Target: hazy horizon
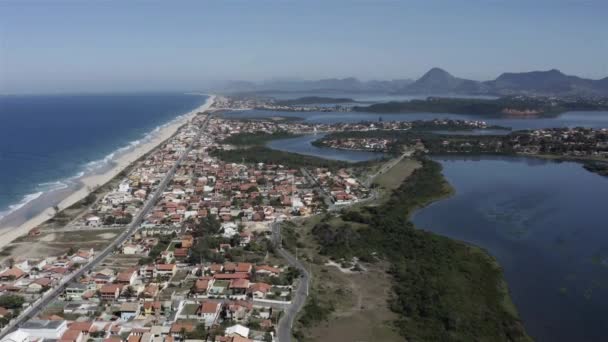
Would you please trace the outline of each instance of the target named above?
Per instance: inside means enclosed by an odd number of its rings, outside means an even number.
[[[362,80],[416,79],[433,67],[440,67],[458,77],[483,81],[493,79],[502,73],[557,69],[569,75],[598,79],[608,77],[608,22],[604,17],[608,10],[608,3],[600,1],[542,0],[531,3],[527,1],[473,0],[457,2],[433,0],[429,1],[254,1],[165,2],[122,2],[109,1],[89,3],[57,1],[52,4],[35,1],[7,1],[0,3],[0,93],[46,93],[152,91],[184,91],[204,89],[214,82],[229,80],[262,81],[276,79],[317,79],[355,77]]]

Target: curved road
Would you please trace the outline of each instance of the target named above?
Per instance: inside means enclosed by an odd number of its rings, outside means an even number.
[[[282,247],[282,241],[280,227],[280,223],[273,223],[272,225],[273,243],[276,249],[277,253],[281,255],[290,265],[301,271],[301,277],[294,295],[290,306],[286,309],[284,314],[279,321],[277,329],[277,338],[279,342],[290,342],[292,339],[292,327],[298,313],[304,305],[309,291],[310,275],[303,263]]]

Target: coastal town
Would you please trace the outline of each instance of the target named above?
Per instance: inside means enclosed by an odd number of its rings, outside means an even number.
[[[98,341],[111,342],[150,342],[195,340],[212,341],[276,341],[279,324],[292,304],[297,287],[302,286],[301,272],[275,252],[277,247],[272,227],[275,223],[325,212],[328,208],[356,203],[369,195],[369,190],[346,169],[332,170],[325,168],[290,168],[280,164],[229,163],[214,157],[212,151],[234,148],[223,141],[234,135],[264,131],[311,132],[321,127],[306,125],[287,126],[274,122],[239,122],[199,113],[170,139],[149,154],[118,181],[116,186],[92,202],[85,211],[57,230],[72,232],[101,231],[119,231],[119,236],[113,243],[97,248],[79,248],[79,241],[73,241],[72,247],[54,255],[30,257],[26,255],[5,257],[0,274],[0,323],[3,328],[3,340],[17,342],[51,340],[70,342]],[[46,233],[44,228],[33,228],[27,238],[33,241]]]
[[[481,120],[460,120],[442,119],[406,121],[383,120],[328,124],[278,119],[235,120],[220,115],[231,106],[256,105],[219,98],[210,111],[197,113],[171,137],[115,179],[111,188],[85,200],[85,210],[71,218],[61,227],[36,227],[29,232],[26,241],[43,240],[56,233],[102,232],[109,239],[93,247],[80,247],[87,242],[73,241],[51,255],[5,254],[0,274],[0,322],[4,341],[26,342],[49,340],[68,342],[167,342],[193,340],[226,342],[277,341],[280,334],[288,334],[297,309],[304,301],[297,293],[308,286],[305,268],[285,256],[277,224],[339,210],[376,197],[370,183],[347,167],[295,166],[278,162],[267,163],[223,160],[222,155],[276,138],[320,133],[316,145],[330,148],[391,153],[404,151],[424,153],[486,152],[604,158],[608,155],[608,132],[604,129],[570,128],[509,132],[507,128],[492,126]],[[488,129],[505,130],[503,135],[449,135],[450,132],[471,132]]]

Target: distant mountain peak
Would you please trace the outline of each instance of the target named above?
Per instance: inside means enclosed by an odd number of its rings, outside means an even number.
[[[454,77],[454,76],[450,74],[450,73],[443,69],[438,67],[433,67],[423,75],[420,79],[440,77],[444,78],[446,77],[450,77],[448,78]]]

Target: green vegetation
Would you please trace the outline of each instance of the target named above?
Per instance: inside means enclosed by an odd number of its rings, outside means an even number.
[[[0,296],[0,307],[3,307],[7,309],[20,309],[24,303],[25,301],[23,297],[16,295],[2,295],[4,296]]]
[[[501,270],[493,259],[478,248],[415,228],[408,218],[412,211],[450,193],[451,189],[442,177],[440,164],[421,158],[421,167],[415,170],[407,180],[391,194],[387,201],[376,207],[366,207],[344,213],[340,224],[330,224],[335,220],[325,219],[313,228],[313,236],[321,247],[320,253],[336,260],[358,257],[362,260],[372,262],[379,258],[389,261],[393,278],[394,297],[390,302],[390,307],[401,318],[395,323],[401,335],[410,341],[525,341],[529,340],[511,303]]]
[[[608,178],[608,162],[592,161],[588,161],[584,162],[583,167],[587,170],[591,172],[593,172],[603,176],[607,176]]]
[[[353,103],[358,102],[351,98],[337,98],[327,97],[311,96],[306,97],[302,97],[294,99],[284,100],[275,101],[275,104],[280,105],[284,105],[288,106],[295,105],[318,104],[325,104],[348,103]]]
[[[174,235],[160,235],[158,242],[150,251],[147,257],[142,258],[139,260],[139,264],[142,265],[150,264],[159,257],[161,253],[167,249],[173,239]]]
[[[285,131],[280,130],[272,133],[261,132],[256,132],[252,133],[246,132],[233,135],[223,140],[222,143],[240,146],[246,146],[263,145],[269,141],[277,139],[291,138],[301,136]]]
[[[307,300],[306,304],[303,308],[300,316],[299,321],[303,326],[307,328],[311,326],[316,323],[325,321],[334,310],[334,307],[330,304],[322,303],[312,294]]]
[[[317,167],[333,169],[337,169],[358,166],[364,166],[369,164],[367,162],[351,163],[340,161],[324,159],[316,157],[275,150],[261,146],[257,146],[247,149],[223,150],[218,149],[211,151],[211,155],[227,162],[263,163],[268,164],[283,165],[289,168],[312,167]]]
[[[482,115],[505,115],[507,110],[536,112],[537,115],[556,115],[563,112],[575,110],[606,110],[605,106],[581,100],[579,101],[562,101],[558,103],[544,98],[516,97],[504,97],[497,99],[476,99],[454,98],[444,98],[430,97],[425,100],[414,100],[402,102],[392,102],[375,104],[364,107],[354,107],[355,111],[375,112],[384,113],[398,113],[421,112],[465,114]]]

